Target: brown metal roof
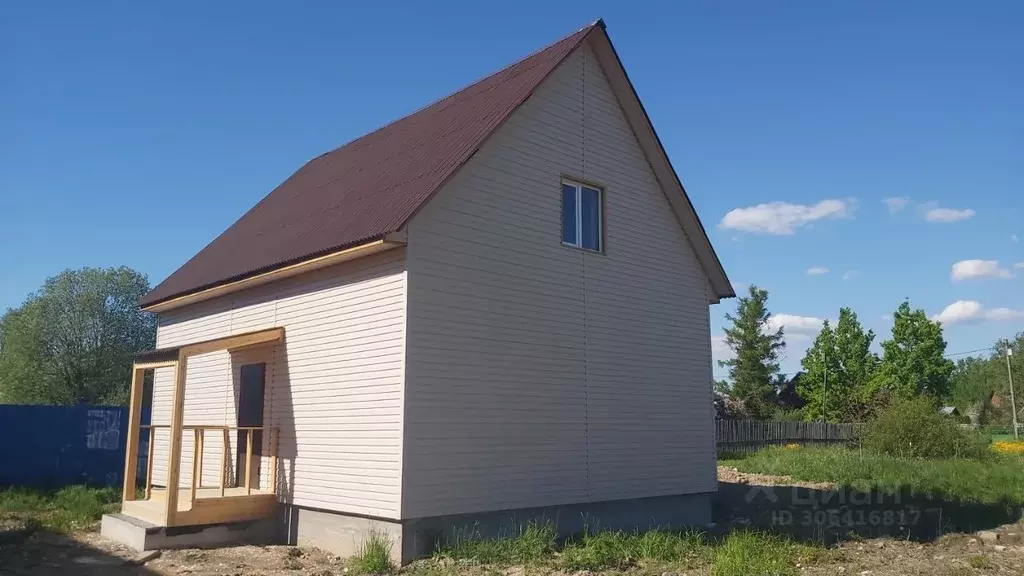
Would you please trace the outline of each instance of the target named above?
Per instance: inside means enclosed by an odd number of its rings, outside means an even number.
[[[151,305],[385,236],[399,230],[449,177],[482,145],[483,141],[533,92],[563,59],[573,51],[588,34],[603,23],[599,21],[466,88],[307,163],[140,301],[142,306]]]

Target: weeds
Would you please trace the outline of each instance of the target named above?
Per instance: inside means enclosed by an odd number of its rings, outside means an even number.
[[[739,576],[762,575],[783,576],[797,574],[796,560],[801,548],[789,540],[774,535],[751,531],[740,531],[729,535],[723,543],[715,549],[711,572],[711,576]]]
[[[78,530],[92,528],[104,513],[115,511],[120,501],[120,491],[114,488],[91,488],[84,486],[69,486],[55,492],[50,492],[21,488],[12,488],[0,491],[0,517],[21,520],[27,525],[62,533]]]
[[[353,564],[353,569],[356,574],[389,574],[394,571],[395,567],[391,560],[392,541],[388,536],[372,529],[367,538],[360,546]]]
[[[968,558],[968,563],[972,568],[979,569],[985,569],[991,567],[991,562],[987,556],[981,555],[975,555]]]
[[[550,523],[530,523],[524,528],[520,529],[520,533],[498,538],[481,538],[477,529],[457,531],[448,546],[438,551],[438,555],[458,560],[470,560],[487,564],[521,564],[535,562],[553,553],[556,543],[556,534],[554,526]]]
[[[528,524],[518,533],[505,538],[482,539],[477,532],[462,532],[434,556],[439,559],[467,560],[487,565],[506,566],[514,565],[543,566],[569,572],[610,570],[625,570],[637,565],[657,568],[667,566],[688,569],[711,566],[713,575],[722,576],[737,574],[794,574],[796,559],[812,549],[794,543],[784,538],[756,532],[742,532],[731,535],[722,542],[708,541],[702,533],[653,530],[642,533],[602,531],[586,532],[559,545],[553,524]]]
[[[566,570],[596,570],[604,568],[625,568],[637,563],[648,561],[666,563],[676,563],[707,557],[707,544],[700,532],[677,532],[652,530],[644,533],[600,532],[593,534],[587,533],[578,539],[568,541],[562,551],[560,563]]]

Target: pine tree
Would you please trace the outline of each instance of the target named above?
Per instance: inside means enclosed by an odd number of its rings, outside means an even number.
[[[736,315],[727,314],[726,318],[733,326],[724,330],[726,343],[734,353],[734,357],[718,363],[724,367],[729,367],[729,375],[732,382],[732,394],[743,400],[747,411],[753,418],[768,418],[772,412],[771,399],[773,388],[773,378],[779,371],[779,359],[785,345],[782,327],[772,333],[770,322],[770,314],[767,309],[768,292],[751,284],[747,297],[739,297]]]

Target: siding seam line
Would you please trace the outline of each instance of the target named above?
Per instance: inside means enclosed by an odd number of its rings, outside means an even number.
[[[584,379],[583,383],[584,401],[584,447],[585,481],[587,500],[592,501],[590,474],[591,465],[589,457],[589,396],[588,351],[587,294],[587,253],[581,253],[581,260],[582,280],[581,284],[583,305],[583,355]],[[587,54],[586,50],[581,50],[582,55],[581,78],[582,96],[581,109],[581,172],[584,179],[588,178],[586,167],[586,95],[587,89],[586,60]]]

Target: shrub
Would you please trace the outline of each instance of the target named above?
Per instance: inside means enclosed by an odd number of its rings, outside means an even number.
[[[868,424],[863,437],[863,445],[865,449],[881,454],[898,457],[925,458],[963,458],[982,459],[989,454],[987,438],[976,431],[962,427],[952,419],[938,412],[932,400],[926,397],[918,397],[910,400],[897,400],[880,412],[878,416]]]

